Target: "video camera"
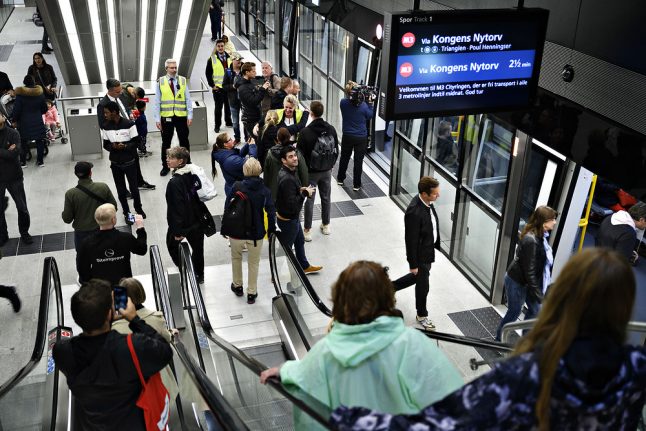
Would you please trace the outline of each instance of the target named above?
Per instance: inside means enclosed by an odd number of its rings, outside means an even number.
[[[355,84],[352,88],[349,94],[350,101],[354,106],[358,106],[365,101],[369,103],[376,99],[378,94],[378,91],[376,87],[365,85],[359,84]]]

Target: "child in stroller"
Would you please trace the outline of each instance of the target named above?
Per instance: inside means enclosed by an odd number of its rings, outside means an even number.
[[[54,142],[55,140],[60,138],[62,144],[67,144],[67,139],[63,130],[61,127],[59,116],[57,109],[53,101],[48,99],[46,101],[48,110],[43,116],[43,121],[46,126],[48,130],[47,134],[47,138],[50,142]]]

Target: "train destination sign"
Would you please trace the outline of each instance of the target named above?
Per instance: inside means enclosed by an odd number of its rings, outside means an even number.
[[[519,10],[471,10],[427,11],[385,14],[384,46],[380,85],[380,116],[387,119],[404,119],[456,114],[480,113],[521,108],[531,103],[536,94],[548,15],[548,11],[541,9],[523,9]]]

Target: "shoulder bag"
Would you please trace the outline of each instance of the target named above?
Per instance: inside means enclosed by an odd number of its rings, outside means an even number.
[[[170,408],[170,398],[167,390],[162,381],[160,373],[158,372],[151,376],[147,382],[144,380],[139,361],[132,342],[132,334],[128,334],[127,341],[131,356],[139,377],[142,387],[141,393],[136,403],[137,406],[143,410],[146,427],[146,431],[154,431],[166,430],[169,418]]]
[[[80,190],[89,196],[100,202],[103,204],[109,203],[107,200],[99,196],[85,187],[77,184],[76,188]]]

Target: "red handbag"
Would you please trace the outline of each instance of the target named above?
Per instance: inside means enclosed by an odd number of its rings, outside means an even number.
[[[130,352],[142,386],[142,391],[137,401],[136,405],[144,411],[144,417],[147,431],[159,431],[166,430],[169,418],[170,410],[170,399],[169,394],[163,383],[159,372],[151,376],[147,382],[145,381],[141,370],[139,361],[132,342],[132,334],[128,334],[127,341]]]

